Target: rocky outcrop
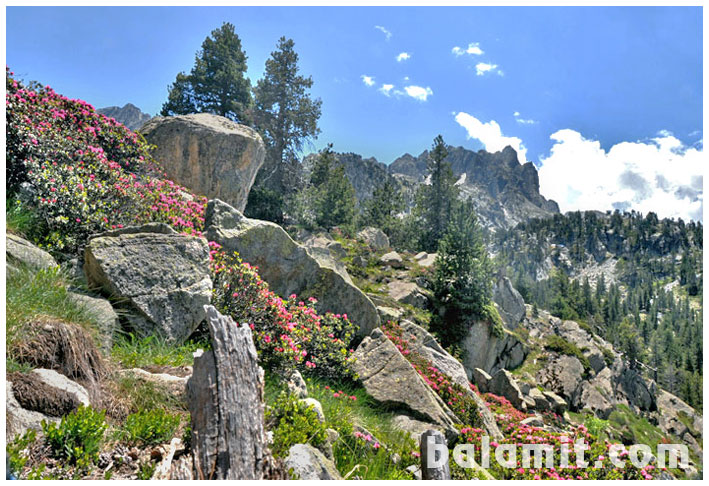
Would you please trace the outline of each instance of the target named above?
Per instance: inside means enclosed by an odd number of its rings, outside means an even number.
[[[106,116],[106,117],[113,118],[118,122],[122,124],[132,131],[137,131],[152,117],[148,114],[143,112],[137,107],[130,103],[128,103],[122,107],[114,106],[97,109],[97,112]]]
[[[583,379],[584,373],[584,368],[580,361],[575,357],[563,355],[551,359],[537,374],[537,381],[547,389],[549,389],[560,395],[569,402],[571,402],[575,392]]]
[[[6,233],[6,261],[8,270],[15,270],[21,266],[25,266],[36,270],[41,269],[57,268],[58,264],[50,254],[24,239],[11,233]]]
[[[377,228],[371,227],[367,227],[357,233],[357,238],[365,243],[375,251],[378,251],[386,249],[390,247],[389,239],[384,232]]]
[[[525,314],[525,304],[523,299],[519,292],[513,287],[510,281],[507,277],[502,277],[497,282],[493,291],[493,301],[497,304],[500,315],[507,328],[512,330],[516,329]]]
[[[372,334],[364,339],[355,352],[353,356],[355,360],[353,367],[355,371],[359,376],[368,394],[379,402],[390,405],[404,407],[420,418],[443,427],[449,436],[457,435],[454,425],[453,414],[436,394],[432,391],[413,367],[401,354],[396,347],[380,330],[376,329]]]
[[[237,251],[243,260],[259,267],[259,274],[278,295],[285,296],[295,294],[304,299],[311,296],[318,299],[317,308],[322,312],[328,311],[348,315],[349,319],[358,327],[358,336],[363,337],[380,325],[380,317],[372,301],[354,285],[346,272],[326,259],[318,259],[303,246],[298,244],[279,226],[274,223],[246,218],[234,208],[219,200],[211,200],[208,205],[206,215],[206,235],[209,240],[217,242],[228,252]]]
[[[512,333],[505,329],[501,336],[494,335],[491,324],[481,321],[476,321],[472,325],[468,333],[460,345],[466,353],[463,361],[467,374],[471,379],[474,368],[479,368],[491,374],[501,369],[513,369],[519,366],[524,360],[528,352],[528,348]]]
[[[209,249],[205,239],[178,234],[165,225],[153,224],[99,235],[91,239],[86,247],[84,270],[89,284],[115,300],[118,306],[126,310],[125,319],[138,332],[145,335],[157,334],[171,342],[180,343],[187,339],[205,317],[203,306],[210,303],[212,284],[209,274]]]
[[[265,147],[261,138],[255,130],[220,116],[204,113],[198,114],[153,118],[142,127],[141,131],[147,142],[157,146],[154,156],[165,171],[168,178],[188,188],[196,194],[224,200],[243,212],[252,185],[265,157]]]
[[[572,398],[572,404],[575,410],[589,410],[600,418],[607,419],[615,408],[616,401],[614,396],[612,384],[612,376],[610,368],[605,368],[597,375],[593,379],[581,382],[578,390],[575,391]]]
[[[285,460],[285,466],[291,473],[291,477],[303,480],[338,480],[342,479],[333,462],[328,459],[317,449],[307,444],[296,444],[290,448],[288,456]]]
[[[663,390],[659,390],[657,397],[657,405],[659,412],[659,416],[658,425],[664,432],[679,437],[684,437],[688,434],[692,437],[701,441],[703,436],[703,418],[701,414],[677,397]]]
[[[390,297],[399,302],[423,309],[427,309],[429,300],[424,290],[414,283],[398,280],[394,280],[388,283],[388,293]]]
[[[501,369],[494,374],[487,384],[488,392],[506,398],[516,408],[520,410],[526,410],[526,404],[523,395],[516,381],[509,371]]]

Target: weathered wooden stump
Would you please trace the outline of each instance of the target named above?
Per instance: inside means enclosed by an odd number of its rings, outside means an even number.
[[[264,429],[263,370],[258,366],[256,349],[253,341],[251,329],[247,326],[238,327],[230,317],[221,315],[213,306],[205,306],[209,330],[213,349],[195,358],[192,375],[187,384],[187,399],[191,417],[192,439],[192,470],[194,479],[262,479],[268,472],[270,458]],[[181,474],[175,474],[184,478],[184,467]]]

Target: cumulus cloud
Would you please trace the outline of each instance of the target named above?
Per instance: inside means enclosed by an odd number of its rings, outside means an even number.
[[[504,136],[499,125],[496,121],[483,122],[468,113],[460,112],[455,115],[455,121],[467,130],[468,138],[476,139],[480,141],[488,152],[495,152],[503,150],[508,145],[515,149],[518,155],[518,158],[521,163],[527,163],[526,154],[527,150],[524,146],[522,140],[516,137],[512,137]]]
[[[461,56],[465,54],[472,55],[483,55],[484,51],[479,47],[479,43],[470,43],[467,48],[462,48],[458,46],[452,48],[452,53],[457,56]]]
[[[701,220],[703,208],[703,152],[701,148],[686,146],[669,132],[661,131],[656,138],[646,141],[618,143],[605,152],[599,141],[584,138],[580,133],[570,129],[556,131],[550,138],[554,141],[548,157],[542,159],[539,171],[540,189],[544,195],[557,201],[562,211],[579,210],[635,210],[646,214],[652,210],[661,217],[666,217]]]
[[[475,65],[476,73],[478,76],[482,76],[488,73],[494,73],[502,77],[503,73],[499,68],[498,70],[498,65],[490,63],[481,62]]]
[[[525,124],[530,125],[539,123],[535,120],[531,119],[527,119],[521,118],[521,116],[520,112],[516,111],[515,111],[513,115],[518,124]]]
[[[428,97],[433,95],[433,92],[429,86],[425,88],[420,86],[412,85],[404,87],[404,90],[407,95],[420,101],[427,101]]]
[[[409,53],[405,52],[400,52],[402,53],[398,54],[396,58],[397,62],[401,62],[407,60],[411,58],[411,56]]]
[[[375,84],[374,77],[366,75],[362,75],[361,77],[365,85],[369,86],[373,86]]]
[[[387,41],[392,37],[392,33],[384,27],[379,25],[376,25],[375,28],[376,29],[382,32],[385,36]]]
[[[383,93],[384,95],[389,96],[391,95],[391,92],[394,87],[394,85],[392,84],[383,84],[379,89],[379,91]]]

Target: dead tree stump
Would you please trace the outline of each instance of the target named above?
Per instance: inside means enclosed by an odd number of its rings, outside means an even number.
[[[253,341],[251,329],[247,326],[238,327],[230,317],[221,315],[213,306],[205,306],[209,330],[213,349],[195,358],[192,375],[187,384],[187,394],[188,406],[191,414],[193,469],[194,479],[262,479],[267,472],[270,459],[264,427],[263,370],[258,366],[256,349]]]

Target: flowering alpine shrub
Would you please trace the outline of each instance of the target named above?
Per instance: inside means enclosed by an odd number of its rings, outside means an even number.
[[[230,316],[240,325],[249,325],[254,331],[255,340],[261,363],[270,369],[281,370],[300,369],[303,373],[338,379],[355,376],[350,366],[352,351],[347,347],[354,335],[355,328],[346,315],[328,313],[323,315],[318,314],[314,307],[317,299],[311,298],[306,302],[299,301],[295,295],[283,299],[270,290],[267,283],[260,278],[256,268],[241,260],[237,254],[227,255],[215,242],[210,242],[210,256],[214,287],[212,303],[219,311]]]
[[[407,360],[412,364],[415,369],[424,380],[451,409],[462,423],[477,424],[481,422],[477,405],[469,393],[460,385],[452,381],[451,377],[438,370],[429,360],[411,348],[409,341],[404,336],[403,330],[397,322],[389,321],[381,328],[385,334]],[[410,339],[417,339],[413,335]]]
[[[71,252],[77,250],[91,234],[128,225],[149,222],[165,222],[182,232],[199,233],[203,225],[203,216],[206,199],[193,196],[185,189],[165,179],[162,172],[150,155],[150,147],[141,137],[113,119],[97,113],[92,106],[82,100],[73,100],[58,94],[48,86],[26,87],[6,69],[6,154],[8,191],[37,216],[41,223],[30,237],[46,249]]]

